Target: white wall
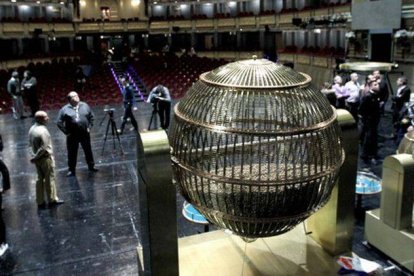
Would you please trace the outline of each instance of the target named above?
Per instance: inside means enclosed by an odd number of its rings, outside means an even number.
[[[275,3],[274,9],[278,12],[280,12],[283,8],[283,0],[276,0]]]
[[[201,7],[201,13],[206,15],[208,17],[213,17],[214,15],[214,8],[213,4],[209,3],[205,3],[207,4],[202,4]]]
[[[294,45],[299,49],[303,48],[305,45],[305,31],[303,30],[299,30],[301,31],[296,31],[295,34],[295,40]]]
[[[186,18],[190,18],[191,16],[191,8],[190,4],[186,3],[184,3],[177,6],[179,7],[178,12],[179,10],[179,15],[181,15],[185,17]]]
[[[166,14],[166,10],[167,6],[163,5],[155,5],[153,6],[152,7],[152,15],[155,16],[165,16]]]
[[[132,18],[137,17],[141,18],[141,19],[145,17],[145,5],[144,0],[119,0],[118,3],[117,9],[119,18]]]
[[[255,14],[258,14],[260,11],[260,0],[251,0],[253,1],[248,1],[247,4],[247,11],[252,12]]]
[[[136,17],[143,18],[145,17],[145,7],[144,0],[117,0],[119,1],[111,0],[83,0],[83,5],[81,4],[80,10],[81,18],[93,18],[97,19],[102,17],[100,8],[104,6],[109,7],[112,15],[117,15],[117,18],[113,19],[132,18]]]
[[[300,10],[304,8],[305,6],[305,0],[296,0],[295,7]]]
[[[28,5],[21,5],[17,6],[18,13],[18,17],[22,20],[24,21],[28,20],[29,17],[34,17],[34,14],[33,7]]]

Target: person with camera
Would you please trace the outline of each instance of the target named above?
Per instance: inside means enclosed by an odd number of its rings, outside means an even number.
[[[67,139],[68,163],[69,170],[67,174],[68,177],[76,175],[75,171],[76,167],[78,149],[80,143],[85,153],[86,161],[88,165],[89,171],[94,172],[98,171],[95,167],[90,138],[90,130],[93,125],[94,115],[91,109],[87,103],[80,101],[80,99],[77,92],[73,91],[67,95],[69,103],[62,107],[58,114],[57,127],[65,134]]]
[[[55,206],[65,203],[58,198],[56,190],[54,169],[55,165],[53,154],[53,149],[50,134],[46,126],[49,120],[48,114],[44,111],[37,111],[35,114],[35,122],[29,131],[29,139],[31,150],[31,157],[30,162],[34,163],[37,171],[36,192],[36,200],[39,209],[46,209],[46,202],[44,196],[45,192],[49,206]]]
[[[147,100],[147,103],[152,103],[155,111],[156,110],[157,110],[160,120],[161,127],[165,130],[167,130],[169,126],[170,122],[171,99],[170,94],[168,88],[160,84],[158,85],[152,89]]]
[[[124,109],[124,113],[122,122],[121,127],[118,131],[119,134],[123,134],[124,128],[127,122],[127,119],[130,118],[130,120],[136,132],[138,132],[138,126],[135,118],[132,111],[136,101],[135,100],[135,93],[125,76],[121,76],[120,81],[122,86],[122,90]]]

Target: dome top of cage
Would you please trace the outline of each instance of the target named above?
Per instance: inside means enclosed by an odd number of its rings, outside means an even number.
[[[200,76],[201,80],[211,84],[216,85],[237,88],[245,88],[258,89],[262,88],[269,89],[275,88],[276,89],[300,86],[311,82],[311,78],[304,74],[297,72],[290,68],[265,59],[254,59],[243,60],[227,64],[209,72],[205,73]]]
[[[336,114],[323,94],[311,85],[311,79],[308,75],[297,72],[290,68],[264,59],[250,59],[230,63],[201,75],[199,81],[193,85],[187,93],[185,98],[176,106],[175,111],[176,115],[184,120],[197,124],[201,127],[212,128],[223,132],[264,134],[277,133],[281,135],[308,132],[319,128],[323,128],[332,123],[336,118]]]

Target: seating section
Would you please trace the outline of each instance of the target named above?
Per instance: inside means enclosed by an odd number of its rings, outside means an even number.
[[[61,108],[67,102],[66,95],[75,89],[75,72],[77,67],[83,63],[78,59],[65,61],[63,58],[59,60],[55,59],[50,63],[48,62],[35,64],[31,63],[26,67],[18,67],[19,76],[22,78],[24,70],[30,70],[38,80],[37,91],[41,109],[48,110]],[[90,106],[101,105],[109,105],[122,102],[122,96],[118,86],[112,75],[108,65],[104,65],[100,67],[92,67],[90,75],[86,77],[86,82],[83,88],[78,92],[82,101],[87,102]],[[0,105],[1,109],[0,113],[7,113],[11,112],[12,103],[11,98],[7,92],[7,82],[10,78],[12,72],[0,71]]]
[[[219,66],[227,63],[227,61],[220,59],[201,58],[196,56],[186,56],[178,57],[174,55],[161,56],[155,55],[140,55],[132,64],[135,70],[144,84],[147,91],[151,91],[152,88],[159,84],[162,84],[169,88],[171,96],[174,98],[179,98],[185,95],[186,91],[190,88],[192,84],[198,80],[200,74],[213,69]]]
[[[200,74],[209,71],[228,62],[224,60],[193,56],[157,55],[140,54],[131,64],[125,72],[134,83],[139,94],[137,100],[142,102],[156,84],[162,84],[168,87],[173,98],[179,98],[183,96],[193,83],[197,81]],[[46,110],[58,109],[67,103],[66,95],[75,89],[75,74],[76,68],[84,63],[79,59],[55,59],[51,62],[39,63],[35,64],[31,63],[26,67],[21,67],[17,69],[22,79],[24,70],[29,70],[34,74],[38,81],[37,91],[41,109]],[[91,71],[88,75],[84,87],[78,91],[80,98],[91,106],[102,105],[114,105],[122,102],[122,96],[117,81],[118,77],[114,70],[114,65],[103,64],[105,65],[92,67]],[[0,70],[0,113],[10,113],[12,105],[11,97],[7,92],[7,82],[10,78],[11,71]]]

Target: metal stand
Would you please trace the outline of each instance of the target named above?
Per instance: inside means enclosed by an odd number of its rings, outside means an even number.
[[[354,118],[347,110],[337,109],[338,122],[342,130],[343,145],[346,157],[340,172],[339,178],[333,189],[330,200],[316,213],[307,219],[307,231],[312,233],[309,235],[324,249],[332,255],[338,255],[343,253],[352,251],[352,243],[354,223],[355,184],[357,175],[358,141],[358,130]]]
[[[121,149],[121,153],[124,154],[124,153],[120,139],[119,134],[117,131],[117,128],[116,123],[114,119],[114,112],[113,110],[109,110],[108,112],[107,110],[108,120],[102,148],[102,156],[104,153],[105,146],[108,136],[109,129],[111,126],[111,130],[113,143],[114,150],[116,148],[116,144],[115,137],[116,137],[119,143],[120,149]],[[102,125],[104,120],[105,120],[106,116],[105,116],[102,121],[101,120],[100,126]]]
[[[152,105],[153,105],[152,115],[151,116],[149,124],[147,129],[149,130],[151,129],[151,125],[153,121],[154,120],[155,128],[156,126],[156,122],[155,122],[154,118],[155,116],[158,112],[157,103],[153,103]]]
[[[141,246],[137,247],[138,259],[138,274],[148,276],[162,276],[166,275],[173,276],[179,275],[178,247],[177,236],[177,226],[176,193],[175,187],[172,182],[172,171],[170,151],[170,147],[167,135],[164,130],[157,130],[153,131],[141,132],[137,137],[137,165],[139,197],[138,198],[140,215],[141,237]]]

